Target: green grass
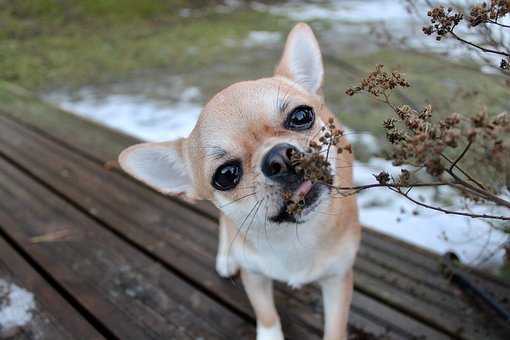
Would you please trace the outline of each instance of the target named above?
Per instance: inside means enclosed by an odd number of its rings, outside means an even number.
[[[46,0],[42,1],[9,1],[0,12],[0,21],[3,27],[0,31],[0,79],[14,82],[32,90],[41,90],[64,86],[76,87],[85,84],[117,80],[133,72],[144,69],[169,68],[185,73],[235,55],[237,48],[226,46],[225,41],[229,39],[236,40],[255,29],[273,30],[282,28],[283,22],[281,18],[253,11],[240,10],[224,14],[213,12],[209,7],[197,8],[189,18],[180,17],[179,12],[184,7],[184,1],[152,1],[119,0],[97,1],[77,0],[66,2]]]

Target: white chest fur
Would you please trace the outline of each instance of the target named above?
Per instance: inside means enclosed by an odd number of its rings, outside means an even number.
[[[357,241],[347,235],[339,240],[334,240],[329,237],[330,232],[324,226],[307,224],[283,224],[269,230],[257,228],[245,237],[251,243],[247,246],[241,239],[234,241],[232,252],[236,262],[246,269],[263,274],[276,280],[285,282],[294,287],[300,286],[330,275],[343,273],[351,267],[354,260],[357,246]]]

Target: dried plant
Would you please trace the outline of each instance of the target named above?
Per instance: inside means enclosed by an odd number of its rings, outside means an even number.
[[[504,216],[452,211],[441,207],[431,206],[408,196],[408,189],[418,186],[449,186],[456,189],[464,196],[474,200],[489,201],[499,206],[510,209],[510,202],[498,196],[500,188],[483,183],[458,164],[470,149],[476,143],[485,149],[483,160],[487,167],[492,167],[502,171],[509,171],[509,146],[502,138],[510,131],[510,115],[504,112],[490,118],[486,111],[482,110],[472,117],[466,117],[457,113],[453,113],[438,121],[433,121],[432,108],[429,104],[419,110],[406,105],[396,105],[390,100],[392,92],[397,88],[404,88],[410,86],[401,73],[394,71],[390,73],[384,71],[383,65],[378,65],[359,85],[348,89],[345,93],[351,96],[360,93],[365,93],[387,105],[394,112],[394,117],[383,121],[387,139],[393,148],[390,155],[394,165],[410,165],[418,169],[425,169],[429,175],[438,180],[433,182],[419,182],[405,169],[398,178],[392,178],[385,171],[375,176],[380,186],[385,186],[422,206],[447,213],[468,216],[504,220],[510,220],[510,210],[508,216]],[[457,156],[453,158],[447,156],[461,148]],[[360,190],[367,188],[364,186],[356,188]]]
[[[501,22],[510,12],[510,0],[492,0],[474,5],[468,5],[464,7],[457,6],[453,9],[451,5],[446,9],[442,6],[435,6],[427,13],[431,24],[427,26],[423,27],[423,32],[428,35],[432,35],[436,34],[436,39],[441,41],[443,37],[450,37],[477,52],[477,57],[488,65],[499,70],[503,75],[510,76],[510,71],[509,67],[510,59],[510,49],[504,37],[510,26]],[[493,64],[492,59],[488,56],[495,56],[500,58],[497,66]],[[464,33],[459,33],[458,28],[464,24]],[[450,20],[455,20],[451,26],[446,25]],[[496,28],[500,30],[499,33]]]
[[[510,60],[510,49],[505,45],[501,39],[494,37],[489,25],[495,25],[510,30],[510,26],[499,21],[510,12],[510,0],[492,0],[489,2],[485,2],[473,6],[468,9],[469,14],[465,15],[459,10],[451,7],[437,6],[433,7],[427,14],[430,19],[430,25],[423,27],[423,32],[427,35],[435,35],[438,41],[445,37],[451,37],[466,45],[476,49],[484,53],[501,56],[499,65],[500,69],[503,73],[508,75]],[[463,21],[467,21],[467,28],[479,28],[479,41],[473,40],[468,40],[459,34],[456,29]]]
[[[443,5],[437,5],[437,0],[400,0],[403,2],[412,22],[417,26],[423,26],[422,31],[427,35],[432,37],[441,42],[448,40],[457,42],[453,49],[451,44],[431,51],[430,45],[423,43],[412,34],[405,34],[401,31],[396,31],[391,25],[375,23],[372,28],[372,33],[382,46],[413,51],[419,54],[437,53],[450,56],[457,60],[461,54],[466,59],[473,59],[487,68],[497,71],[504,76],[510,77],[510,48],[507,35],[510,27],[505,20],[509,13],[509,0],[495,0],[463,5],[454,0],[442,0]],[[456,66],[473,70],[478,68],[470,63],[458,63]],[[423,14],[422,6],[423,2],[431,9]],[[505,83],[510,87],[510,79]]]
[[[421,206],[446,213],[478,218],[484,218],[492,225],[491,220],[510,221],[510,202],[500,194],[505,185],[510,190],[510,116],[508,112],[490,113],[483,107],[476,114],[469,116],[457,113],[435,115],[432,105],[426,105],[421,108],[395,103],[392,95],[395,91],[402,90],[410,86],[404,75],[396,71],[386,72],[381,64],[375,70],[362,79],[359,85],[347,89],[346,94],[350,96],[364,93],[387,105],[393,113],[393,117],[382,122],[391,149],[388,157],[397,166],[404,165],[411,166],[415,171],[404,170],[395,178],[385,171],[374,175],[377,183],[347,188],[334,187],[335,192],[344,195],[351,194],[374,187],[386,187]],[[434,36],[438,42],[450,37],[479,53],[480,59],[490,64],[489,55],[501,57],[498,69],[503,75],[510,76],[510,50],[503,40],[494,36],[491,27],[495,26],[503,30],[510,29],[502,19],[510,15],[510,0],[494,0],[463,8],[452,6],[433,6],[427,13],[430,22],[422,30],[427,36]],[[440,206],[429,205],[408,195],[413,187],[428,187],[448,186],[452,188],[461,196],[475,202],[488,203],[501,208],[502,215],[478,214],[465,211],[456,211]],[[480,179],[471,174],[465,166],[467,157],[470,163],[477,163],[488,173],[504,177],[504,183],[487,180],[490,176]],[[415,174],[423,168],[428,174],[427,181]],[[471,41],[463,35],[467,30],[476,30],[476,34],[467,35]],[[464,30],[458,31],[461,25],[465,26]]]

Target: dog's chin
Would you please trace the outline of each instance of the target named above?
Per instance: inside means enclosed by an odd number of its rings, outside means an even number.
[[[312,186],[312,189],[308,192],[304,198],[305,203],[300,212],[292,214],[288,213],[288,204],[284,203],[279,208],[277,213],[269,218],[271,222],[279,224],[282,223],[298,223],[298,224],[306,222],[310,216],[326,197],[328,192],[330,191],[330,188],[322,184],[317,183]]]

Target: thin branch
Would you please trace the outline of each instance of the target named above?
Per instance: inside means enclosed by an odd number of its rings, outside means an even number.
[[[488,23],[494,24],[505,28],[510,28],[510,25],[506,25],[490,19],[488,19]]]
[[[481,193],[473,190],[461,184],[452,184],[452,186],[461,192],[465,192],[470,194],[474,196],[480,197],[487,200],[491,200],[490,199],[488,196],[484,195]]]
[[[464,39],[459,36],[451,30],[449,32],[453,37],[459,41],[476,48],[488,53],[491,53],[500,55],[508,57],[510,57],[510,54],[496,50],[491,49],[483,47],[471,42]]]
[[[400,190],[393,188],[388,188],[391,190],[403,196],[412,202],[420,206],[430,209],[442,212],[446,214],[458,215],[463,216],[474,218],[478,218],[495,219],[501,220],[510,221],[510,216],[501,216],[485,214],[479,214],[463,212],[449,210],[442,208],[434,206],[429,205],[419,201],[406,194]]]
[[[486,189],[485,186],[478,181],[472,176],[464,170],[458,166],[456,164],[455,168],[461,172],[464,176],[484,190]],[[440,155],[449,162],[452,163],[454,162],[446,156],[442,153]],[[456,177],[455,175],[454,177]],[[453,174],[453,171],[452,172]]]
[[[459,184],[480,194],[481,197],[491,201],[499,205],[504,206],[508,208],[510,208],[510,202],[501,198],[494,194],[493,194],[486,190],[480,189],[468,183],[460,178],[452,171],[448,171],[448,172],[453,178],[459,182],[461,182]]]
[[[464,156],[471,146],[472,145],[472,141],[469,141],[465,148],[464,149],[461,153],[455,160],[451,165],[449,170],[451,171],[455,168],[457,164]]]
[[[385,187],[391,189],[409,188],[420,187],[427,187],[450,186],[459,190],[464,190],[469,192],[484,199],[492,201],[497,204],[503,206],[510,208],[510,202],[507,201],[491,193],[477,189],[477,188],[470,185],[458,177],[454,181],[438,182],[416,183],[401,184],[397,183],[377,183],[366,185],[346,187],[340,187],[324,183],[327,186],[333,189],[338,193],[345,195],[340,191],[352,191],[345,194],[349,195],[356,194],[365,190],[377,187]]]
[[[324,184],[337,191],[343,191],[354,190],[358,192],[368,189],[377,187],[400,188],[423,187],[452,186],[450,185],[460,184],[456,182],[431,182],[427,183],[410,183],[406,184],[390,183],[375,183],[366,185],[346,187],[341,187],[328,184]]]
[[[380,183],[376,183],[367,185],[347,187],[340,187],[332,185],[325,183],[321,183],[327,186],[336,191],[336,193],[344,197],[355,195],[362,191],[373,188],[380,187],[384,187],[390,189],[399,188],[409,188],[407,192],[408,193],[415,187],[427,187],[450,186],[455,186],[457,182],[432,182],[428,183],[413,183],[409,184],[388,183],[384,184]]]
[[[449,158],[443,155],[451,164],[450,168],[446,171],[458,182],[456,185],[460,185],[465,187],[467,189],[472,193],[485,199],[492,201],[497,204],[510,208],[510,202],[503,199],[493,194],[486,189],[482,184],[475,180],[460,168],[457,164],[464,156],[469,149],[473,142],[469,141],[465,148],[453,163]],[[467,177],[481,188],[481,189],[475,187],[466,182],[457,176],[454,172],[454,168],[458,169]]]

